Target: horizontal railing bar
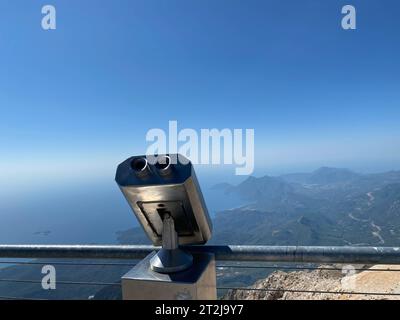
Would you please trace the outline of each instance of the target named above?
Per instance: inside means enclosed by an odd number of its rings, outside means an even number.
[[[21,300],[26,301],[24,300],[31,301],[48,301],[48,299],[32,298],[15,297],[11,296],[0,296],[0,300]]]
[[[97,282],[87,282],[67,281],[63,281],[57,280],[57,285],[75,285],[96,286],[121,286],[121,283],[117,283]],[[0,279],[0,282],[15,283],[26,283],[37,284],[41,284],[42,282],[41,280],[21,279]]]
[[[312,270],[333,271],[343,271],[343,268],[325,267],[318,267],[296,266],[260,266],[238,265],[217,265],[216,268],[221,269],[221,268],[236,269],[261,269],[284,270]],[[400,269],[393,269],[385,268],[387,269],[379,268],[374,269],[368,268],[352,268],[351,270],[357,271],[380,272],[400,272]]]
[[[372,292],[362,292],[340,291],[332,291],[310,290],[305,290],[287,289],[283,289],[251,288],[229,287],[217,287],[217,290],[231,290],[242,291],[275,292],[282,292],[299,293],[322,294],[355,295],[362,295],[389,296],[400,296],[400,294],[398,293],[387,293],[380,292],[382,293]]]
[[[156,249],[152,246],[131,246],[109,245],[0,245],[0,258],[48,258],[91,259],[105,259],[126,260],[141,259],[147,256],[151,252]]]
[[[328,246],[322,247],[292,246],[185,246],[186,250],[193,252],[205,252],[214,253],[216,260],[225,261],[247,261],[270,262],[311,263],[342,263],[365,264],[400,264],[400,247],[332,247]],[[0,258],[69,258],[92,259],[142,259],[157,248],[150,246],[120,245],[0,245]]]
[[[135,263],[107,263],[109,262],[103,263],[90,263],[70,262],[48,261],[17,261],[13,260],[15,261],[0,261],[0,266],[1,264],[20,265],[49,265],[70,266],[107,266],[105,267],[112,266],[120,266],[133,267],[137,264]]]

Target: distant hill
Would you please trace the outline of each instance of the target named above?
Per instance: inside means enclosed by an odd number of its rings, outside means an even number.
[[[290,174],[281,176],[281,178],[288,182],[293,183],[310,184],[325,185],[330,184],[345,183],[350,182],[360,177],[360,175],[351,171],[352,170],[344,169],[323,167],[311,173]]]
[[[218,212],[214,220],[214,234],[210,243],[219,244],[249,244],[282,245],[399,245],[400,241],[400,172],[394,171],[376,174],[359,174],[346,169],[331,168],[323,167],[311,173],[299,173],[275,177],[267,176],[257,178],[252,176],[235,186],[224,183],[215,186],[214,189],[222,190],[226,193],[240,197],[251,204],[242,207]],[[118,233],[118,241],[122,243],[149,243],[140,227]]]
[[[303,173],[273,177],[250,178],[237,186],[228,190],[253,203],[245,207],[220,212],[215,219],[215,233],[214,242],[237,243],[287,245],[293,244],[312,245],[398,245],[400,241],[400,173],[395,171],[378,174],[366,175],[355,173],[347,169],[326,168],[325,166],[309,174]]]

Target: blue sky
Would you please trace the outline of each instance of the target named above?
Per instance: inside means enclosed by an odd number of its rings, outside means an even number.
[[[0,175],[3,181],[45,181],[62,176],[75,180],[102,175],[112,177],[117,163],[130,155],[146,152],[145,134],[152,128],[168,129],[168,120],[178,120],[179,128],[254,128],[256,133],[256,174],[311,170],[323,165],[347,167],[361,171],[400,169],[400,41],[400,2],[384,0],[344,1],[166,0],[84,0],[10,1],[0,0]],[[341,7],[350,3],[357,8],[357,31],[341,30]],[[57,31],[41,30],[41,6],[51,4],[57,8]]]

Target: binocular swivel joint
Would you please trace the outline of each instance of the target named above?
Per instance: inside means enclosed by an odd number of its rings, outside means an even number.
[[[187,269],[191,267],[193,262],[193,256],[179,248],[178,241],[178,235],[176,231],[173,217],[169,214],[165,214],[163,218],[162,241],[162,247],[157,253],[150,261],[150,265],[152,270],[159,273],[172,273],[182,271]]]

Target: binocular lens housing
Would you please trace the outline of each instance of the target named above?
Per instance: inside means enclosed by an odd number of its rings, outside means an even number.
[[[196,244],[204,244],[210,239],[212,231],[212,224],[191,162],[181,155],[173,154],[166,154],[162,155],[156,155],[148,159],[146,155],[130,157],[119,165],[116,174],[116,181],[139,221],[154,245],[161,245],[165,217],[170,216],[173,220],[178,239],[179,245]]]
[[[171,158],[168,156],[163,156],[159,157],[157,162],[155,165],[156,168],[161,175],[166,175],[171,173]]]
[[[144,157],[140,157],[133,159],[131,162],[131,167],[137,176],[142,178],[150,173],[149,164],[146,158]],[[171,158],[166,155],[162,155],[164,156],[159,156],[157,157],[157,161],[154,166],[158,173],[162,176],[170,175],[172,173],[172,169]]]
[[[131,162],[131,166],[134,171],[138,173],[144,172],[147,168],[148,167],[148,163],[146,159],[147,158],[136,158]]]

